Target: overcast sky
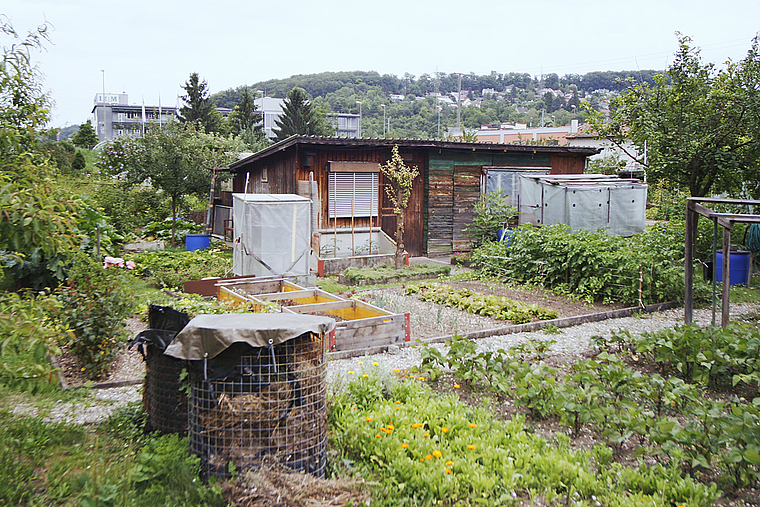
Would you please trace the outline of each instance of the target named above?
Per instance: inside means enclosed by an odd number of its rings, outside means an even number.
[[[95,94],[105,88],[107,93],[128,93],[130,103],[156,105],[176,105],[183,84],[194,71],[208,82],[211,93],[265,80],[326,71],[376,71],[382,74],[485,73],[584,73],[597,70],[665,69],[677,48],[676,30],[693,38],[705,61],[720,63],[743,58],[760,28],[760,0],[636,0],[516,1],[386,0],[374,2],[359,0],[223,0],[215,2],[192,0],[124,0],[6,0],[0,10],[20,33],[47,21],[51,26],[51,41],[45,52],[34,55],[55,104],[51,126],[79,124],[90,118]]]

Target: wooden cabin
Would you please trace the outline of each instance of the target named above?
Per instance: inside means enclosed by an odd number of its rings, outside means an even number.
[[[390,201],[383,190],[387,182],[379,167],[390,159],[392,147],[397,145],[406,165],[418,167],[419,171],[405,215],[404,246],[411,256],[435,256],[470,250],[470,242],[463,228],[472,221],[474,204],[486,190],[488,174],[516,175],[523,172],[538,172],[542,174],[583,174],[587,157],[599,152],[598,148],[534,145],[495,144],[409,139],[370,139],[292,136],[231,165],[230,170],[234,175],[233,193],[292,193],[315,197],[303,191],[311,186],[303,183],[311,178],[316,182],[319,214],[317,223],[320,230],[339,229],[355,227],[381,227],[392,239],[395,235],[396,219]]]

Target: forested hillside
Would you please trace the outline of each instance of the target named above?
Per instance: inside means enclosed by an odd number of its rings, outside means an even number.
[[[456,96],[459,88],[460,74],[423,74],[417,77],[408,73],[401,77],[374,72],[354,71],[291,76],[285,79],[263,81],[248,85],[257,95],[284,98],[289,90],[297,86],[305,89],[326,111],[358,114],[361,101],[362,130],[364,137],[382,137],[385,131],[389,137],[416,138],[433,138],[444,137],[448,127],[456,126],[457,118]],[[625,88],[627,80],[652,82],[655,70],[637,71],[600,71],[583,74],[569,74],[561,77],[554,73],[536,77],[526,73],[492,73],[488,75],[461,74],[461,123],[464,128],[475,129],[486,123],[521,122],[532,126],[568,124],[572,118],[584,119],[581,103],[587,102],[596,109],[604,109],[610,96]],[[217,93],[211,96],[218,106],[233,108],[240,100],[242,86]]]

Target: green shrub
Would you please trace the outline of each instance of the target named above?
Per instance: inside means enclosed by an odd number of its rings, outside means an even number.
[[[185,281],[192,280],[197,280],[208,277],[221,277],[228,276],[232,268],[232,250],[222,246],[193,251],[175,250],[157,250],[147,251],[125,257],[136,263],[135,273],[144,278],[149,283],[157,287],[180,288]]]
[[[59,305],[55,299],[44,295],[9,293],[2,293],[0,299],[0,379],[3,383],[25,389],[35,390],[46,384],[54,384],[57,378],[53,375],[54,371],[48,356],[60,353],[55,340],[61,331],[54,318],[55,312]]]
[[[517,209],[507,203],[508,196],[502,193],[501,189],[487,193],[482,196],[482,199],[474,204],[474,214],[473,221],[465,227],[464,231],[477,247],[486,242],[498,239],[498,230],[505,228],[508,222],[517,215]]]
[[[540,285],[592,301],[635,303],[640,299],[644,304],[682,299],[684,290],[684,227],[683,222],[670,222],[648,227],[646,231],[628,238],[608,235],[604,232],[574,231],[564,224],[540,227],[525,225],[518,228],[512,237],[510,245],[503,243],[486,243],[472,254],[472,266],[487,274],[502,276],[514,281]],[[695,290],[698,294],[705,285],[695,279]]]
[[[126,339],[124,320],[132,313],[134,294],[124,288],[123,277],[125,273],[117,268],[105,269],[84,257],[80,257],[68,282],[56,289],[56,296],[62,305],[60,320],[68,330],[64,343],[77,358],[82,369],[88,378],[96,379],[102,376],[118,350],[124,345]]]

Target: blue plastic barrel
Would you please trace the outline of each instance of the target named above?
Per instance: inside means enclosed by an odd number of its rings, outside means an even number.
[[[514,233],[514,231],[510,229],[499,229],[498,232],[498,238],[500,242],[505,242],[507,246],[511,246],[511,239]]]
[[[188,251],[193,251],[208,248],[210,245],[210,235],[206,234],[187,234],[185,239],[186,249]]]
[[[729,284],[732,285],[746,284],[748,281],[750,266],[750,251],[739,251],[730,251]],[[719,250],[716,254],[716,280],[721,283],[723,275],[722,269],[723,259],[723,252]]]

